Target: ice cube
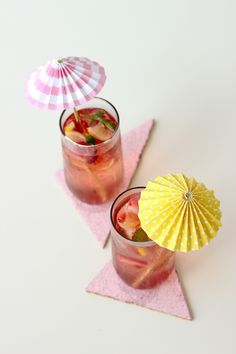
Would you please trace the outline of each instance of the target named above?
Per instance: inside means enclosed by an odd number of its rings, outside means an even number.
[[[100,140],[101,141],[105,141],[111,138],[113,134],[113,132],[109,129],[105,127],[104,126],[104,125],[99,122],[99,123],[93,126],[88,127],[87,129],[89,134],[96,139]]]

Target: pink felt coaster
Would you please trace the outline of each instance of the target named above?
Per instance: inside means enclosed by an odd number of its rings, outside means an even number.
[[[115,299],[124,302],[138,305],[150,309],[158,311],[186,319],[191,320],[192,318],[181,287],[176,271],[173,271],[166,281],[165,281],[156,288],[142,290],[134,289],[126,285],[118,276],[110,260],[105,266],[87,286],[86,291]]]
[[[109,214],[112,201],[101,205],[89,205],[80,201],[70,192],[65,183],[63,170],[60,170],[56,173],[56,177],[59,183],[71,199],[79,213],[88,225],[102,247],[104,247],[108,238],[110,227]],[[132,177],[137,167],[139,160],[153,124],[153,120],[149,120],[133,130],[132,130],[122,136],[122,145],[124,161],[124,181],[121,190],[122,191],[128,188]]]

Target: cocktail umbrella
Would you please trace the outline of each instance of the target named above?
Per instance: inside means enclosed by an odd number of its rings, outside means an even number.
[[[50,60],[46,65],[38,68],[30,77],[27,83],[25,93],[27,98],[32,104],[44,109],[57,110],[73,108],[75,117],[83,130],[78,113],[75,107],[77,107],[96,96],[100,91],[105,83],[106,77],[104,68],[96,62],[82,57],[68,57],[64,58]],[[105,192],[102,187],[100,182],[92,173],[86,165],[85,167],[93,178],[98,190],[103,197]]]
[[[26,97],[32,104],[44,109],[57,110],[72,108],[74,109],[74,113],[79,123],[79,117],[75,108],[74,107],[81,105],[92,98],[98,93],[99,93],[105,83],[106,77],[104,68],[96,62],[83,57],[68,57],[66,58],[54,59],[49,61],[46,65],[38,68],[38,70],[33,73],[27,83],[26,92]]]
[[[157,178],[153,181],[148,182],[145,190],[141,193],[141,197],[139,201],[139,216],[142,227],[150,238],[155,241],[159,245],[170,250],[184,252],[192,250],[197,250],[209,243],[211,239],[215,237],[220,226],[221,212],[219,208],[220,202],[216,198],[213,191],[207,189],[203,183],[199,183],[193,178],[187,178],[183,173],[178,174],[167,174],[166,176]]]
[[[83,57],[69,57],[65,58],[55,59],[49,61],[45,66],[40,67],[31,75],[29,80],[27,83],[26,96],[32,104],[44,109],[57,110],[72,108],[81,105],[92,98],[101,91],[106,79],[104,68],[96,62]]]
[[[203,183],[199,183],[193,178],[187,178],[183,173],[178,174],[169,174],[157,178],[153,181],[148,182],[146,188],[141,192],[141,196],[139,202],[139,217],[142,229],[145,231],[150,239],[155,241],[159,246],[166,248],[172,251],[179,251],[184,252],[192,250],[198,250],[209,243],[211,239],[215,237],[221,224],[221,212],[219,208],[220,202],[216,198],[213,191],[207,189]],[[138,287],[145,277],[158,266],[158,257],[161,257],[162,248],[159,248],[152,262],[136,280],[132,286]]]

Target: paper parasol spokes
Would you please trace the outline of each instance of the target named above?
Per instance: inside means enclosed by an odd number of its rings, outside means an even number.
[[[184,252],[192,250],[197,250],[208,244],[211,239],[215,237],[218,230],[221,225],[220,218],[221,220],[220,202],[216,198],[213,191],[207,189],[203,183],[199,183],[193,178],[188,178],[182,174],[168,174],[165,176],[156,178],[155,180],[148,183],[145,190],[141,193],[141,197],[139,201],[139,215],[141,226],[150,238],[155,241],[161,246],[171,250]]]
[[[72,108],[80,105],[94,97],[102,88],[106,79],[104,68],[96,62],[90,60],[86,58],[76,57],[69,57],[60,59],[50,60],[45,66],[41,67],[35,72],[31,76],[27,83],[26,92],[26,96],[31,103],[41,108],[56,110]]]

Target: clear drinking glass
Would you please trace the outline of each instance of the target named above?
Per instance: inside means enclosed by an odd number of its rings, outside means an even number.
[[[126,238],[116,230],[116,216],[121,207],[128,201],[133,194],[140,193],[145,187],[136,187],[127,190],[120,194],[115,200],[111,208],[111,225],[112,247],[112,256],[114,268],[123,281],[133,288],[145,289],[146,288],[152,288],[166,279],[173,270],[175,266],[175,253],[159,246],[154,241],[138,242],[133,241]]]
[[[123,178],[123,163],[119,123],[119,115],[116,109],[111,103],[104,99],[96,97],[77,108],[79,110],[86,108],[94,108],[103,109],[109,113],[116,120],[117,124],[116,130],[111,138],[96,145],[83,145],[75,142],[66,136],[63,130],[63,126],[68,117],[73,113],[73,109],[64,110],[61,115],[60,120],[61,139],[64,164],[64,174],[67,185],[73,194],[82,201],[91,204],[98,204],[106,202],[115,195],[119,193]]]

